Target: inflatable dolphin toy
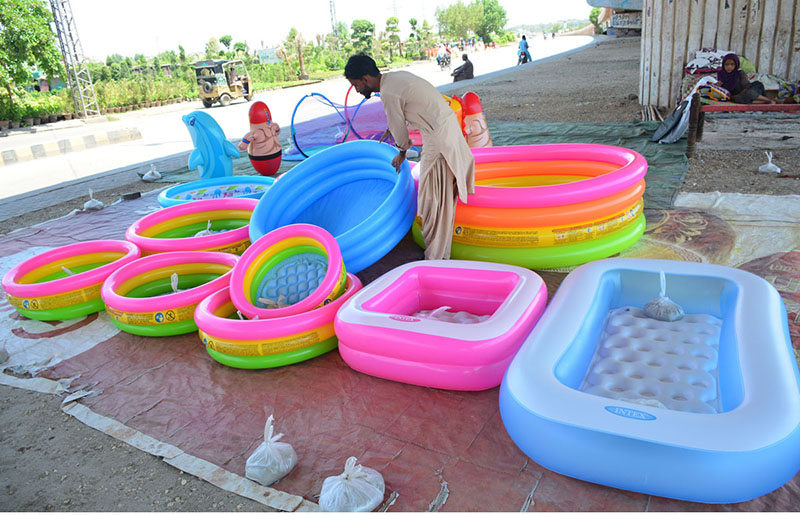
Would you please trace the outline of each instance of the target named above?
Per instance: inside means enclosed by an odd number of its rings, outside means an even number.
[[[233,158],[238,158],[240,154],[236,147],[226,138],[222,129],[212,116],[200,111],[195,111],[181,117],[191,136],[195,149],[191,152],[188,163],[189,171],[197,168],[202,180],[233,175]]]

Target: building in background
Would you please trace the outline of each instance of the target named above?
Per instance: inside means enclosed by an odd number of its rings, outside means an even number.
[[[640,36],[642,32],[642,13],[644,0],[587,0],[587,3],[593,7],[605,8],[603,9],[609,13],[605,16],[600,18],[599,21],[607,34],[618,36]]]
[[[745,0],[643,0],[641,57],[639,98],[642,104],[670,108],[676,105],[686,64],[694,58],[697,51],[706,48],[731,51],[745,57],[753,63],[757,72],[773,75],[781,79],[800,80],[800,15],[800,0],[763,1]]]

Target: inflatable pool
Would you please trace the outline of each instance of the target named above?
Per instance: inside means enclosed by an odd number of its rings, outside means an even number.
[[[126,264],[137,260],[140,256],[140,249],[128,241],[108,240],[94,240],[67,245],[41,253],[16,265],[2,277],[2,287],[6,294],[8,302],[23,316],[41,321],[64,320],[75,318],[103,310],[105,306],[100,296],[102,283],[116,270]]]
[[[328,304],[343,294],[346,288],[347,275],[336,240],[325,230],[317,226],[306,224],[291,224],[274,230],[258,240],[244,253],[232,272],[230,290],[230,296],[235,306],[248,318],[277,318],[312,310]]]
[[[383,378],[417,385],[456,390],[483,390],[497,386],[513,356],[543,312],[547,299],[547,290],[541,278],[530,270],[502,264],[449,260],[431,260],[408,263],[389,272],[366,286],[338,311],[335,324],[340,353],[349,366],[361,372]],[[430,311],[446,311],[452,314],[461,314],[468,323],[432,318]]]
[[[515,356],[501,385],[500,413],[512,440],[537,463],[561,474],[604,485],[666,497],[705,503],[735,503],[758,497],[782,486],[800,470],[800,377],[792,350],[785,307],[775,288],[762,279],[745,271],[714,265],[658,260],[610,259],[581,266],[566,278],[543,316]],[[658,295],[660,274],[665,272],[668,297],[685,309],[684,319],[666,323],[645,316],[641,307]]]
[[[180,204],[165,208],[147,215],[132,224],[126,231],[125,238],[138,246],[144,255],[175,251],[213,251],[242,254],[250,244],[248,224],[258,200],[246,198],[224,198],[222,199],[202,200]]]
[[[158,200],[160,206],[167,207],[192,201],[225,198],[260,198],[275,181],[275,177],[255,176],[230,176],[190,182],[171,187],[159,193]]]
[[[252,320],[239,318],[227,288],[210,295],[199,304],[195,312],[195,319],[201,340],[206,346],[208,354],[219,363],[235,368],[252,369],[270,368],[288,365],[313,358],[337,348],[337,339],[334,332],[334,316],[344,302],[361,288],[361,281],[354,275],[348,273],[345,293],[334,301],[316,309],[297,314],[277,318]]]
[[[394,147],[373,141],[359,140],[336,145],[313,155],[296,166],[275,182],[258,202],[250,223],[250,240],[255,241],[276,228],[295,223],[305,223],[320,226],[332,234],[338,242],[347,271],[356,273],[371,265],[387,254],[408,232],[416,212],[416,192],[407,161],[398,174],[390,163],[397,152]]]
[[[451,251],[451,258],[507,263],[535,269],[571,266],[611,256],[635,243],[645,229],[642,198],[647,164],[643,156],[631,150],[619,147],[591,144],[555,144],[480,148],[472,149],[476,161],[475,194],[469,196],[467,204],[457,203]],[[413,228],[414,240],[424,247],[419,224],[415,222]],[[418,168],[414,167],[412,175],[418,175]]]
[[[168,252],[147,256],[122,266],[109,276],[102,286],[101,295],[113,323],[122,331],[143,336],[168,336],[188,333],[198,329],[193,318],[198,303],[213,293],[228,286],[232,269],[238,260],[238,256],[220,252],[182,252]]]

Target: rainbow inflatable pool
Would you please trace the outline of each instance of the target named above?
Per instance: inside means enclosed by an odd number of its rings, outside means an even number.
[[[459,202],[456,209],[451,255],[452,259],[466,259],[505,263],[536,269],[576,265],[610,256],[632,245],[644,232],[645,225],[642,196],[645,189],[644,177],[647,171],[647,163],[643,156],[631,150],[613,146],[589,144],[560,144],[478,148],[472,149],[476,164],[476,181],[475,194],[469,196],[467,204]],[[424,247],[418,217],[412,229],[415,241]],[[412,171],[417,181],[419,171],[416,165]]]
[[[253,211],[258,203],[258,199],[244,198],[222,198],[220,199],[200,200],[174,205],[149,214],[134,222],[126,231],[125,238],[139,247],[144,255],[176,251],[215,251],[241,255],[250,244],[249,233],[249,224]]]

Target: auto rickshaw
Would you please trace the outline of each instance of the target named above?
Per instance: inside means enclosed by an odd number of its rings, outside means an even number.
[[[206,108],[211,107],[217,101],[223,106],[228,106],[233,99],[242,98],[249,102],[253,96],[251,79],[243,61],[239,60],[203,60],[193,64],[196,75],[200,98]]]

